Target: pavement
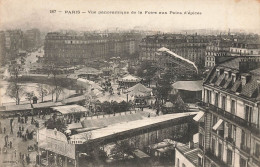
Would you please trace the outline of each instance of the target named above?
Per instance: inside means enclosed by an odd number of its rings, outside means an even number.
[[[36,162],[36,160],[37,150],[33,151],[28,151],[28,146],[32,146],[37,143],[36,142],[36,135],[34,135],[32,140],[23,141],[23,139],[16,136],[19,128],[19,126],[23,126],[24,128],[30,125],[31,125],[31,117],[29,117],[28,120],[27,124],[18,123],[18,118],[14,118],[13,125],[13,134],[10,134],[10,119],[0,119],[1,124],[2,132],[0,135],[0,145],[1,149],[0,154],[0,166],[7,167],[21,167],[25,166],[28,167],[35,166]],[[3,150],[5,141],[4,140],[4,139],[7,134],[8,136],[8,142],[12,141],[12,148],[7,148],[7,152],[5,154]],[[22,161],[23,160],[20,160],[19,154],[21,151],[21,154],[29,155],[30,159],[30,163],[28,165],[25,160],[23,166]],[[43,126],[43,122],[45,121],[40,118],[33,117],[39,122],[41,128]],[[6,128],[6,132],[4,135],[4,130],[3,132],[4,126]]]

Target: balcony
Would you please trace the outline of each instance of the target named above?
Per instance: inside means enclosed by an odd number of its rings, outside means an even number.
[[[241,143],[240,148],[240,149],[249,154],[250,154],[250,148],[249,148],[246,146],[244,146],[246,145]]]
[[[225,118],[231,121],[232,121],[237,124],[246,128],[252,132],[257,135],[260,135],[260,128],[258,127],[254,124],[245,120],[246,119],[243,119],[237,116],[232,114],[232,113],[226,111],[211,104],[203,102],[204,101],[199,101],[199,103],[197,103],[197,105],[203,108],[207,108],[211,110],[212,111],[213,111],[219,115],[223,116],[223,118]]]
[[[204,146],[201,144],[199,144],[199,148],[202,150],[204,150]]]
[[[232,144],[236,144],[235,143],[234,139],[230,137],[226,137],[225,139],[227,139],[225,140]]]
[[[199,127],[203,128],[204,130],[205,124],[204,122],[203,122],[199,122]]]
[[[228,165],[218,157],[215,155],[209,150],[208,149],[205,153],[206,156],[217,164],[222,167],[228,167]]]

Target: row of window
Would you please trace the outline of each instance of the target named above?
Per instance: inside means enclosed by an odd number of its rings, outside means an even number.
[[[227,99],[225,95],[221,97],[219,93],[215,93],[215,100],[214,104],[215,106],[220,108],[226,111],[227,111],[226,104],[227,106]],[[244,119],[249,122],[251,123],[252,121],[252,110],[253,110],[252,106],[246,105],[244,107]],[[230,101],[230,112],[235,115],[236,115],[236,100],[232,99]],[[208,90],[206,90],[206,101],[204,102],[208,103],[213,104],[212,99],[212,91]],[[219,101],[221,102],[221,106],[219,106]]]

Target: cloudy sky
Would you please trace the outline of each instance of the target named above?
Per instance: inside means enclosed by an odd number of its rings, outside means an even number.
[[[227,30],[229,29],[244,30],[257,33],[260,33],[260,0],[184,0],[186,1],[177,0],[118,0],[64,0],[0,0],[0,29],[16,29],[14,28],[28,29],[36,27],[42,30],[54,31],[61,29],[90,30],[102,30],[115,28],[124,29],[134,29],[169,31],[174,31],[184,29],[216,29]],[[140,11],[144,14],[128,14],[123,15],[119,14],[88,14],[89,10],[96,11],[127,11],[131,13],[131,11]],[[175,12],[183,12],[187,11],[194,12],[201,12],[201,15],[183,15],[169,14],[170,11]],[[73,14],[65,13],[65,11],[74,11],[80,11],[80,14]],[[157,12],[157,14],[145,14],[145,11]],[[51,15],[50,10],[62,11]],[[167,12],[167,14],[158,14],[158,12]]]

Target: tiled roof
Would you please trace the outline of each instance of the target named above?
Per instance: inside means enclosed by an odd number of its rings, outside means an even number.
[[[237,80],[233,85],[231,89],[231,91],[236,92],[238,91],[238,89],[241,85],[241,80]]]
[[[218,68],[225,66],[224,72],[225,71],[235,73],[236,71],[237,70],[232,68],[236,68],[240,65],[236,65],[232,64],[235,63],[239,64],[239,59],[235,59],[226,62],[216,67],[206,79],[204,83],[204,84],[212,86],[216,86],[216,88],[232,93],[241,93],[236,95],[238,95],[245,98],[253,100],[253,101],[260,100],[259,90],[260,72],[260,68],[253,70],[250,71],[246,73],[242,73],[242,71],[239,71],[236,77],[237,79],[233,84],[231,76],[230,78],[225,79],[225,73],[218,76],[216,70]],[[247,81],[245,85],[242,85],[241,75],[246,76]],[[227,67],[230,66],[230,68]]]
[[[232,59],[222,63],[222,64],[219,65],[222,67],[226,67],[227,68],[239,70],[239,65],[240,59],[241,58],[237,57],[233,59]]]
[[[215,84],[215,85],[219,86],[223,85],[225,76],[224,74],[223,74],[219,76]]]
[[[194,164],[197,164],[198,158],[198,154],[199,150],[198,147],[198,143],[195,143],[194,146],[195,147],[191,149],[190,147],[189,149],[189,144],[179,146],[177,145],[178,152],[179,150],[188,160]]]
[[[226,83],[224,84],[223,88],[228,89],[226,88],[230,88],[232,82],[232,78],[228,78],[230,79],[227,79]]]
[[[243,87],[241,94],[246,96],[252,98],[255,92],[258,91],[258,86],[257,82],[255,78],[253,78],[246,84],[247,85]]]

